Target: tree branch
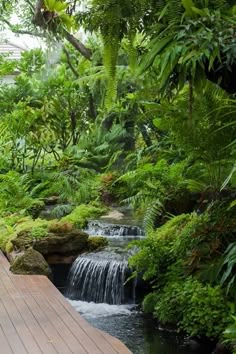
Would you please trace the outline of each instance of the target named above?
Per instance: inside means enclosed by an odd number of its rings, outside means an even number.
[[[67,59],[67,61],[68,65],[75,76],[77,78],[79,78],[79,74],[78,73],[74,67],[70,59],[70,57],[69,53],[64,46],[63,50],[66,55]]]
[[[43,38],[46,36],[42,33],[36,32],[32,32],[28,30],[22,30],[18,29],[14,26],[7,20],[6,19],[1,17],[1,21],[5,23],[8,27],[10,31],[16,34],[25,34],[37,37]]]
[[[65,29],[63,32],[64,37],[72,44],[74,48],[80,52],[86,59],[90,60],[92,55],[90,49],[86,47],[83,43],[67,31]],[[35,6],[34,15],[32,21],[35,25],[43,29],[47,29],[47,23],[44,18],[43,13],[44,0],[37,0]]]
[[[67,31],[66,30],[64,31],[65,37],[71,44],[72,44],[74,48],[80,52],[86,59],[91,60],[92,53],[90,49],[85,46],[82,42]]]
[[[36,5],[35,3],[34,15],[32,20],[33,24],[34,24],[42,28],[44,28],[46,27],[46,23],[43,16],[42,10],[44,3],[44,1],[42,0],[37,0]]]

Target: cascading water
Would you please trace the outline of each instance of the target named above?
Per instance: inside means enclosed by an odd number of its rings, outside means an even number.
[[[86,231],[91,235],[95,236],[95,235],[111,237],[120,236],[126,237],[129,236],[134,236],[132,237],[139,236],[144,236],[142,229],[138,226],[132,225],[128,225],[114,224],[108,223],[101,221],[96,220],[92,220],[88,222],[88,225]]]
[[[109,248],[107,250],[96,253],[92,253],[78,257],[73,264],[69,276],[69,282],[67,295],[70,299],[74,299],[91,302],[92,301],[97,303],[120,304],[124,303],[126,300],[126,291],[124,284],[128,274],[128,267],[127,262],[122,255],[117,254]]]
[[[133,238],[143,238],[144,234],[139,226],[118,223],[107,222],[103,220],[99,221],[94,220],[89,223],[86,231],[92,236],[105,236],[113,247],[108,247],[99,252],[82,255],[77,258],[73,264],[69,274],[67,292],[67,296],[72,305],[94,326],[115,336],[122,340],[131,350],[135,354],[151,354],[155,353],[176,354],[193,354],[192,351],[181,346],[173,334],[161,332],[156,330],[155,323],[151,322],[138,311],[135,310],[135,291],[136,281],[125,283],[130,274],[127,264],[127,253],[121,248]],[[119,247],[114,248],[114,240],[116,245],[118,239],[126,241],[119,243]],[[203,353],[201,351],[194,354]]]

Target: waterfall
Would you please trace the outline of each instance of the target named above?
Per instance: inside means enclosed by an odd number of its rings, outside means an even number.
[[[99,235],[97,236],[116,237],[131,237],[135,238],[136,237],[140,237],[144,236],[143,230],[138,226],[134,225],[127,225],[115,224],[107,223],[103,221],[94,220],[90,220],[88,224],[87,229],[85,230],[89,235],[94,236]]]
[[[109,249],[98,253],[92,253],[78,257],[73,264],[69,276],[69,281],[67,295],[70,299],[75,299],[89,302],[115,304],[123,304],[129,298],[134,297],[134,294],[129,294],[130,290],[130,286],[126,287],[124,284],[129,274],[128,266],[127,262],[122,255],[116,254]]]

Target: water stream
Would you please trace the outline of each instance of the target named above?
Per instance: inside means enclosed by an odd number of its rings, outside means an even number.
[[[156,323],[151,319],[145,317],[135,304],[136,296],[135,288],[136,280],[125,282],[130,275],[127,261],[128,257],[127,253],[124,249],[124,245],[128,243],[131,239],[141,238],[145,235],[140,227],[133,224],[130,225],[103,220],[93,220],[88,225],[87,232],[92,236],[105,236],[109,241],[109,247],[99,252],[89,253],[78,257],[73,264],[69,274],[66,296],[79,313],[87,319],[93,326],[103,330],[118,338],[124,342],[134,354],[210,354],[210,351],[205,351],[201,348],[192,349],[186,346],[181,338],[175,334],[159,330]]]

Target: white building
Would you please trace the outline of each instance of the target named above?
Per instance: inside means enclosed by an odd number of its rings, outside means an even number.
[[[20,45],[10,40],[0,40],[0,55],[4,55],[7,59],[12,60],[19,60],[21,57],[21,53],[27,50],[27,49]],[[17,72],[16,72],[11,73],[11,74],[0,77],[0,81],[6,83],[12,84],[15,80],[15,76],[17,75]]]

